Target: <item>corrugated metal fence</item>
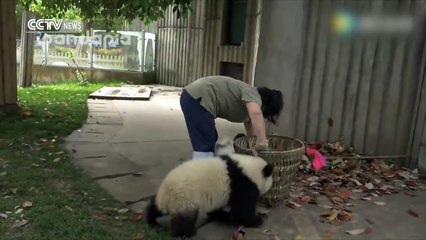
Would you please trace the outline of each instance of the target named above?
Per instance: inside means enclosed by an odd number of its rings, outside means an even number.
[[[159,22],[158,26],[157,65],[157,79],[162,84],[177,86],[184,86],[200,77],[205,76],[220,74],[220,63],[224,62],[244,64],[244,81],[250,82],[252,77],[254,64],[253,60],[255,31],[254,27],[259,14],[256,15],[258,0],[249,0],[247,11],[245,37],[244,45],[240,46],[224,45],[221,42],[222,33],[223,9],[224,0],[197,0],[192,3],[193,13],[189,18],[178,20],[171,10],[168,11],[164,21]]]
[[[157,67],[158,65],[157,79],[163,84],[177,86],[182,86],[187,84],[200,75],[201,54],[203,53],[203,37],[204,11],[204,1],[194,1],[192,7],[195,14],[185,19],[177,19],[175,14],[169,8],[165,20],[158,23]]]
[[[419,42],[412,39],[405,39],[385,37],[374,40],[354,39],[343,40],[330,37],[326,30],[330,24],[329,17],[333,10],[343,7],[358,10],[368,10],[393,12],[410,11],[425,9],[426,1],[421,0],[349,1],[333,0],[310,1],[306,21],[304,51],[299,80],[295,117],[295,136],[310,141],[333,141],[341,137],[346,141],[354,146],[357,151],[369,154],[406,154],[409,146],[415,113],[416,97],[419,80],[422,46]]]

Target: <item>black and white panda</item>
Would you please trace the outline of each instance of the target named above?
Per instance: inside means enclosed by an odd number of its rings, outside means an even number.
[[[255,227],[263,224],[263,219],[256,214],[256,204],[258,197],[271,189],[273,167],[265,162],[262,158],[235,153],[196,161],[187,161],[170,171],[161,184],[155,196],[145,210],[146,219],[150,227],[157,226],[156,218],[165,215],[171,215],[170,225],[173,237],[191,237],[195,235],[197,230],[195,225],[198,217],[206,215],[213,218],[227,219],[236,224],[247,227]],[[230,213],[221,210],[226,206],[230,206]]]

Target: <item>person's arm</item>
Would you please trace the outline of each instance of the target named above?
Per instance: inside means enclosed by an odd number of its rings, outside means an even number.
[[[265,124],[263,115],[261,109],[259,105],[253,102],[248,102],[246,105],[248,113],[250,118],[251,128],[252,129],[251,133],[257,136],[256,146],[263,146],[268,145],[267,141],[266,136]],[[245,125],[246,127],[246,122]]]
[[[253,130],[253,127],[252,127],[250,119],[248,119],[248,120],[244,122],[244,126],[246,131],[246,135],[252,137],[250,136],[255,136],[255,134]]]

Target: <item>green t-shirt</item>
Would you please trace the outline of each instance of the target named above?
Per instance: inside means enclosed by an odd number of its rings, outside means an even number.
[[[246,102],[256,102],[260,107],[262,103],[261,98],[256,88],[242,81],[230,77],[222,76],[209,76],[197,80],[183,88],[194,98],[197,99],[201,97],[201,105],[216,117],[225,119],[232,122],[242,122],[247,121],[249,117],[246,106]]]

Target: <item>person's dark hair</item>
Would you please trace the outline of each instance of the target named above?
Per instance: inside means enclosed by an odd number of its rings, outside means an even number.
[[[268,121],[276,125],[277,125],[277,119],[279,116],[283,108],[283,97],[281,91],[277,90],[270,89],[266,87],[260,87],[259,86],[258,91],[261,97],[262,102],[262,106],[261,107],[264,118]]]

